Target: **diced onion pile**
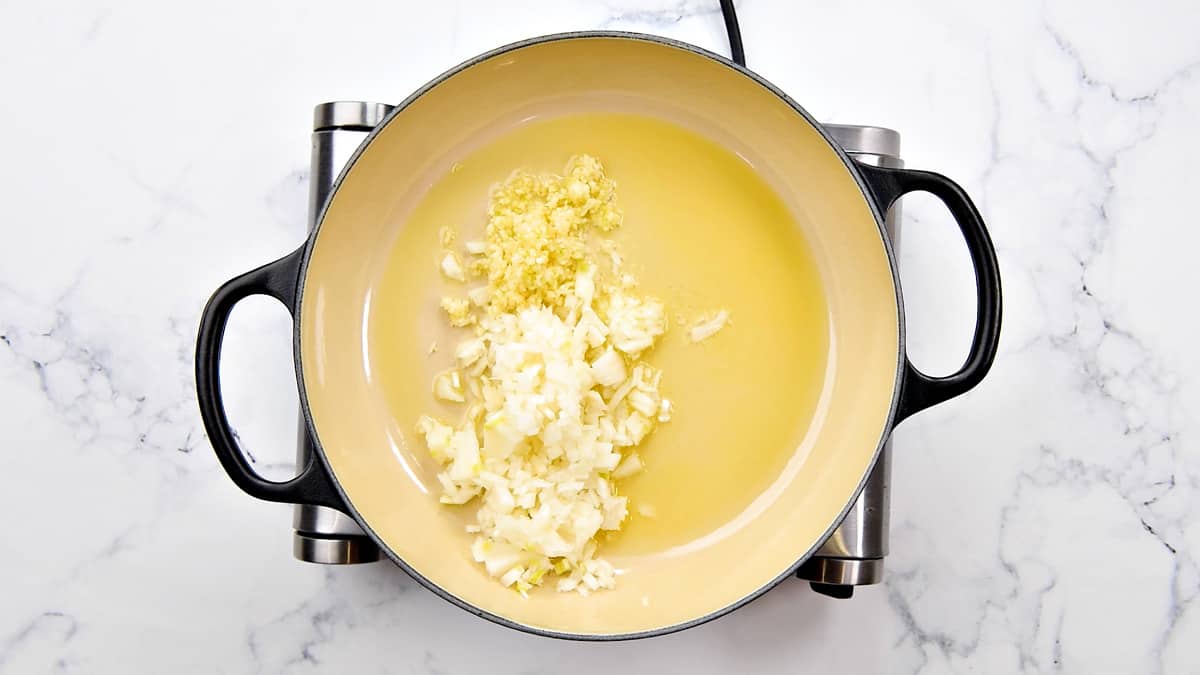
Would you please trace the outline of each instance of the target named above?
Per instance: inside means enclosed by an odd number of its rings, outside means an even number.
[[[438,266],[443,276],[455,282],[487,281],[467,289],[462,297],[444,297],[440,303],[450,325],[471,331],[454,349],[454,366],[438,374],[431,385],[437,399],[463,405],[462,418],[455,424],[424,415],[416,424],[434,458],[444,467],[438,476],[446,505],[478,504],[470,553],[491,575],[522,594],[554,577],[558,591],[585,593],[614,586],[616,573],[611,563],[597,556],[597,534],[619,529],[629,513],[628,499],[619,495],[614,482],[643,470],[643,462],[636,449],[659,423],[670,421],[671,403],[660,394],[661,372],[641,358],[668,329],[663,303],[637,292],[637,280],[625,270],[615,243],[602,237],[621,225],[621,214],[614,202],[615,186],[595,157],[573,156],[562,176],[517,172],[491,192],[486,241],[466,241],[461,254],[453,249],[456,233],[444,228]],[[705,341],[728,324],[728,312],[722,310],[698,321],[687,334],[692,342]],[[636,508],[644,518],[657,515],[652,504]]]
[[[454,366],[436,376],[432,387],[437,398],[463,405],[462,418],[456,424],[424,415],[417,424],[431,454],[444,467],[439,476],[444,504],[478,504],[471,553],[492,577],[522,593],[554,577],[558,591],[586,593],[615,585],[615,567],[597,555],[597,534],[619,529],[630,511],[627,498],[619,495],[615,481],[643,469],[637,446],[661,423],[670,420],[671,405],[660,393],[661,372],[642,358],[666,331],[668,323],[662,302],[637,292],[637,281],[624,270],[614,243],[601,237],[621,224],[621,214],[614,202],[615,185],[596,158],[582,155],[570,159],[563,176],[515,173],[490,194],[486,241],[465,241],[462,256],[452,249],[454,233],[443,233],[439,268],[446,278],[457,281],[486,280],[458,297],[445,297],[440,304],[450,324],[471,331],[454,349]],[[639,513],[652,518],[655,509],[646,505]]]

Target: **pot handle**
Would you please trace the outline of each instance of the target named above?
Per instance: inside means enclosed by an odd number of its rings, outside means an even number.
[[[1002,302],[999,268],[995,250],[982,217],[969,197],[961,187],[945,176],[932,172],[872,166],[856,163],[880,210],[885,213],[900,196],[912,192],[927,192],[938,198],[947,206],[964,237],[976,277],[977,305],[976,325],[969,354],[963,366],[955,373],[942,377],[931,377],[919,371],[905,355],[900,397],[894,426],[915,413],[967,392],[980,382],[990,369],[997,353],[1002,314]]]
[[[213,294],[203,311],[199,328],[195,359],[197,393],[201,416],[212,446],[226,472],[236,485],[249,495],[266,501],[327,506],[343,512],[349,512],[314,453],[293,479],[280,482],[265,479],[254,470],[243,453],[225,412],[220,386],[219,373],[220,352],[229,315],[239,301],[253,295],[265,295],[278,299],[294,316],[296,293],[303,251],[302,247],[287,256],[237,277],[225,283]]]

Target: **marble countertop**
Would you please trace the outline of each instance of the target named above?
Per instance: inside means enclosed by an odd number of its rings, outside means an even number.
[[[194,331],[204,299],[224,280],[292,249],[303,238],[311,107],[328,99],[398,100],[435,74],[480,51],[530,35],[599,27],[659,33],[724,52],[725,39],[715,0],[365,2],[245,3],[80,2],[0,4],[0,128],[5,129],[0,233],[0,509],[5,515],[0,547],[0,673],[289,673],[964,672],[1183,673],[1200,665],[1200,362],[1190,282],[1200,282],[1193,208],[1200,145],[1200,7],[1193,2],[802,2],[742,1],[739,8],[749,64],[825,121],[887,125],[901,131],[908,166],[939,170],[965,185],[987,217],[1003,265],[1006,316],[1001,351],[992,374],[978,390],[905,423],[895,435],[891,547],[886,582],[837,602],[790,582],[723,620],[667,637],[622,644],[578,644],[531,637],[478,620],[426,592],[389,564],[330,569],[292,561],[289,507],[256,502],[238,491],[215,462],[198,417],[192,375]],[[948,215],[930,199],[907,199],[902,265],[913,359],[932,373],[950,371],[965,354],[973,315],[969,265]],[[270,476],[290,472],[296,403],[286,313],[270,300],[254,299],[236,312],[226,350],[227,402],[245,444]]]

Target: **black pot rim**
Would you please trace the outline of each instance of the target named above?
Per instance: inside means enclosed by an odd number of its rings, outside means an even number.
[[[812,116],[779,88],[752,71],[720,55],[688,43],[655,35],[622,31],[591,30],[550,34],[510,43],[473,57],[431,79],[394,108],[365,138],[342,169],[304,245],[297,284],[293,337],[294,363],[302,414],[321,465],[352,517],[390,560],[421,585],[445,600],[474,615],[503,626],[539,636],[580,641],[616,641],[640,639],[674,633],[712,621],[739,609],[794,575],[799,567],[810,558],[839,525],[858,497],[895,424],[904,372],[905,336],[905,316],[895,252],[884,226],[884,216],[861,175],[855,170],[853,161]],[[300,348],[302,306],[308,265],[329,204],[345,176],[382,130],[416,100],[440,83],[481,62],[512,51],[549,42],[594,38],[620,39],[658,44],[690,52],[737,71],[777,96],[822,136],[856,182],[874,218],[888,259],[897,304],[898,338],[896,357],[896,372],[888,415],[870,463],[842,510],[820,538],[784,572],[735,602],[695,619],[638,632],[593,634],[557,631],[520,623],[478,607],[446,590],[421,574],[387,546],[361,516],[330,466],[313,422],[307,399]]]

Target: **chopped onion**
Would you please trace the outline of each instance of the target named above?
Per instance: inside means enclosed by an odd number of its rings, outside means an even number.
[[[594,380],[603,386],[613,386],[625,380],[627,376],[623,358],[610,348],[591,363],[591,373]]]
[[[660,423],[665,423],[670,421],[673,406],[670,400],[664,398],[660,402],[660,404],[657,418]]]
[[[477,306],[482,307],[488,303],[491,295],[490,289],[486,286],[481,286],[470,290],[467,292],[467,296],[470,301]]]
[[[630,454],[624,459],[621,462],[611,474],[613,478],[620,479],[633,475],[641,471],[644,467],[641,459],[638,453],[635,452]]]
[[[455,351],[455,356],[460,367],[465,368],[470,366],[477,362],[486,353],[486,347],[484,343],[481,339],[470,339],[462,342],[458,345]]]
[[[466,281],[466,276],[461,261],[455,253],[448,251],[444,253],[441,260],[440,267],[443,275],[452,280],[462,282]]]
[[[432,389],[439,400],[467,403],[455,427],[426,415],[416,425],[432,456],[440,465],[441,502],[472,505],[475,517],[465,528],[474,535],[471,556],[502,584],[524,594],[553,574],[558,590],[586,594],[614,586],[618,571],[598,556],[597,535],[619,529],[637,505],[620,495],[615,482],[641,471],[645,465],[635,447],[671,415],[671,405],[659,393],[662,372],[640,360],[668,329],[664,303],[638,292],[612,241],[602,242],[613,268],[601,271],[602,261],[576,254],[590,236],[584,226],[605,233],[620,224],[620,212],[611,204],[613,186],[594,157],[578,156],[569,163],[566,177],[516,174],[493,191],[487,241],[464,241],[468,264],[448,249],[438,263],[443,276],[463,283],[468,275],[488,282],[440,302],[450,324],[474,333],[454,347],[454,367],[435,376]]]
[[[436,397],[440,399],[455,402],[465,402],[465,398],[462,386],[461,378],[458,371],[452,369],[438,374],[434,380],[433,390]]]
[[[727,311],[722,309],[710,318],[703,319],[696,324],[690,329],[689,335],[691,342],[700,342],[710,337],[718,332],[725,326],[729,319],[729,315]]]

